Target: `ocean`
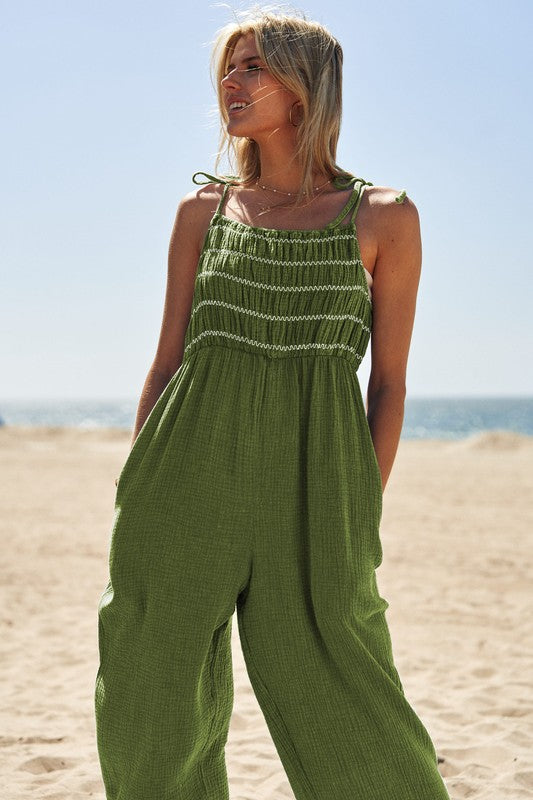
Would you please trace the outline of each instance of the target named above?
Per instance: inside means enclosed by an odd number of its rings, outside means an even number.
[[[460,439],[485,431],[510,431],[520,434],[533,435],[533,397],[423,398],[411,398],[406,399],[402,439]],[[75,427],[89,429],[113,427],[133,430],[138,399],[111,400],[48,400],[34,401],[0,400],[0,424],[9,425]]]

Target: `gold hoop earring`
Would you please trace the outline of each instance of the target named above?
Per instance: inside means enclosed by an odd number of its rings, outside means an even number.
[[[289,116],[290,123],[295,127],[298,127],[300,123],[294,123],[292,119],[292,111],[294,107],[294,106],[299,104],[298,101],[295,101],[291,107],[290,109]]]

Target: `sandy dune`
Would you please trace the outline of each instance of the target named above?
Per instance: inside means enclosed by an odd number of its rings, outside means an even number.
[[[455,442],[402,442],[384,500],[382,535],[384,561],[378,572],[380,593],[389,600],[388,618],[398,667],[407,696],[430,732],[443,762],[440,767],[452,799],[514,800],[533,797],[533,502],[533,438],[491,432]],[[93,711],[93,690],[97,664],[97,603],[107,581],[107,556],[115,493],[114,480],[129,450],[130,433],[118,430],[84,431],[67,428],[0,428],[2,562],[1,637],[2,724],[0,729],[1,799],[105,800],[96,751]],[[234,616],[233,626],[235,702],[226,752],[232,800],[282,800],[293,795],[247,677]]]

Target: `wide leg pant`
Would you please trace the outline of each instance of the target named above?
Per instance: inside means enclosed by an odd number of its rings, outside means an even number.
[[[375,491],[378,472],[357,381],[341,359],[289,359],[267,369],[251,355],[218,346],[216,362],[201,349],[173,376],[138,436],[119,477],[110,552],[110,579],[98,606],[100,662],[95,689],[98,752],[108,800],[226,800],[229,796],[224,754],[233,703],[231,624],[235,607],[247,671],[296,800],[447,800],[447,794],[428,732],[408,702],[394,664],[385,613],[389,603],[378,593],[375,570],[382,558],[379,530],[382,496]],[[324,422],[323,394],[327,386],[337,386],[336,407],[347,405]],[[236,374],[234,394],[228,398],[227,373]],[[212,394],[223,379],[226,389],[215,405]]]

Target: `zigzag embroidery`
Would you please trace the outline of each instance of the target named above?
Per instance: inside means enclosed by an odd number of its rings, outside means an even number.
[[[328,349],[335,348],[339,348],[347,350],[353,353],[358,360],[362,362],[362,356],[352,347],[342,343],[327,344],[325,343],[308,343],[289,345],[283,345],[259,342],[242,336],[224,331],[210,330],[205,330],[196,337],[184,348],[184,354],[191,348],[194,343],[208,335],[220,335],[268,349],[287,350],[318,348]]]
[[[339,320],[350,319],[361,324],[361,326],[367,333],[371,334],[371,329],[366,325],[362,319],[354,315],[347,314],[343,315],[337,314],[317,314],[290,316],[286,315],[273,315],[240,306],[223,301],[217,300],[203,300],[198,303],[193,311],[194,314],[200,307],[207,305],[218,305],[254,316],[279,321],[296,322],[304,320],[314,320],[318,319]]]
[[[363,287],[359,284],[339,285],[324,284],[320,285],[294,286],[285,286],[270,284],[254,281],[222,271],[214,270],[207,270],[199,273],[198,278],[205,276],[217,276],[229,278],[229,279],[255,287],[269,289],[275,291],[305,291],[328,290],[359,291],[363,293],[369,303],[371,303],[367,287]]]
[[[228,255],[236,256],[274,265],[294,266],[311,265],[315,266],[332,265],[352,266],[355,264],[361,264],[360,259],[324,259],[316,261],[304,260],[297,261],[293,260],[277,259],[273,259],[256,255],[250,255],[237,250],[216,247],[214,248],[206,248],[204,253],[222,253]]]

